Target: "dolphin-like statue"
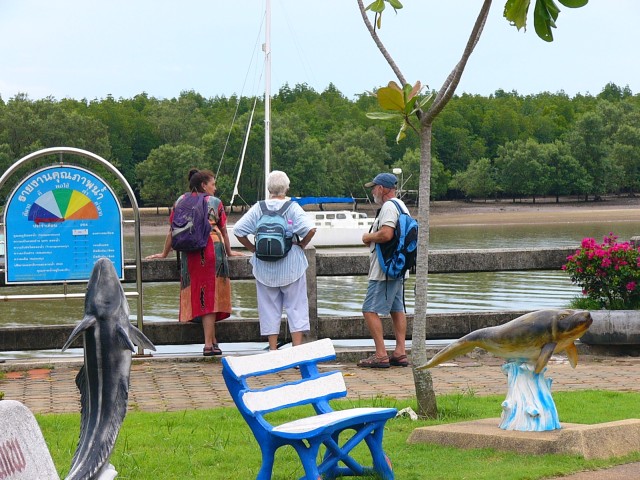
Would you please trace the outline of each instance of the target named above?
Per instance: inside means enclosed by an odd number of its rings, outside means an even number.
[[[151,341],[129,321],[129,308],[123,289],[112,262],[106,258],[100,258],[94,265],[85,296],[84,318],[74,329],[61,350],[65,351],[80,334],[84,334],[84,363],[75,380],[81,395],[81,427],[79,439],[67,480],[88,480],[98,478],[110,468],[109,459],[127,410],[131,360],[131,352],[135,350],[134,343],[150,350],[156,350]]]
[[[591,325],[593,321],[589,312],[584,310],[562,309],[554,310],[541,310],[525,314],[502,325],[475,330],[454,342],[439,352],[429,361],[417,369],[430,368],[471,351],[477,347],[484,349],[497,356],[513,360],[524,360],[535,364],[535,374],[540,373],[547,364],[553,353],[566,351],[571,366],[575,368],[578,358],[578,353],[574,341],[585,333]]]

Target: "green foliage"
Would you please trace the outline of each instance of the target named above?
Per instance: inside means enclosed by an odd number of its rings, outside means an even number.
[[[236,479],[255,478],[261,459],[259,446],[236,408],[219,408],[211,410],[151,413],[131,411],[127,414],[110,461],[119,472],[119,478],[140,480],[187,479]],[[396,478],[412,480],[513,479],[541,479],[586,470],[593,470],[625,462],[640,461],[640,453],[609,460],[586,460],[577,456],[559,455],[524,455],[487,449],[459,449],[429,444],[407,444],[407,438],[415,428],[437,424],[499,417],[503,396],[479,396],[471,392],[438,396],[438,419],[415,422],[403,417],[386,422],[384,448],[393,462]],[[575,391],[554,393],[554,400],[563,422],[593,424],[636,417],[640,394],[632,392]],[[67,474],[78,439],[80,414],[36,415],[61,479]],[[293,449],[286,447],[277,451],[273,480],[286,480],[303,476],[302,467]],[[417,409],[416,401],[377,397],[369,399],[345,400],[332,402],[335,408],[367,407],[373,406]],[[291,420],[303,412],[295,411],[289,414],[278,412],[275,419],[279,423]],[[362,445],[355,450],[356,457],[364,462],[367,458],[366,446]]]
[[[556,28],[556,22],[560,10],[553,0],[536,0],[534,10],[534,27],[537,34],[541,39],[549,42],[553,41],[553,37],[551,28]],[[519,30],[524,27],[526,27],[527,15],[530,3],[530,0],[507,0],[504,10],[504,17]],[[562,5],[572,8],[578,8],[587,4],[589,0],[558,0]]]
[[[395,82],[391,81],[388,86],[379,88],[375,93],[377,99],[380,106],[386,112],[368,112],[367,117],[374,120],[394,120],[401,121],[401,126],[396,138],[397,143],[406,137],[405,131],[409,127],[417,131],[411,122],[412,117],[430,103],[433,97],[432,93],[421,99],[418,96],[423,88],[418,80],[415,85],[406,84],[401,89]]]
[[[593,238],[586,238],[582,240],[581,247],[574,254],[567,257],[567,263],[562,267],[570,276],[572,282],[580,286],[584,295],[599,304],[601,308],[614,310],[619,309],[640,309],[640,254],[638,249],[631,246],[628,242],[616,243],[617,236],[610,232],[599,245]]]
[[[147,159],[136,167],[136,173],[141,182],[140,194],[143,200],[162,205],[170,205],[183,193],[189,190],[187,176],[190,169],[194,167],[204,169],[205,165],[204,153],[201,149],[188,145],[183,144],[174,146],[164,145],[152,151]]]
[[[550,171],[543,157],[543,150],[535,140],[530,139],[525,141],[509,142],[498,149],[498,157],[495,162],[496,168],[499,172],[499,182],[503,192],[515,198],[518,194],[532,196],[548,193],[545,189],[549,182]]]
[[[399,0],[374,0],[371,4],[367,6],[365,10],[370,10],[375,12],[376,17],[375,23],[377,28],[381,28],[381,24],[382,14],[386,7],[385,2],[388,2],[391,7],[396,11],[404,7]]]
[[[562,92],[524,96],[500,90],[489,96],[469,95],[454,96],[433,124],[432,163],[431,195],[435,199],[458,195],[457,187],[449,188],[448,176],[463,173],[469,184],[473,175],[486,174],[470,164],[484,158],[490,160],[493,184],[471,196],[481,180],[463,192],[471,198],[508,194],[512,197],[551,195],[579,195],[596,199],[611,193],[635,194],[640,191],[640,100],[627,89],[608,83],[599,96],[578,95],[572,99]],[[21,94],[0,105],[0,172],[20,158],[44,147],[67,146],[84,148],[105,158],[121,171],[144,205],[163,204],[174,192],[186,189],[186,171],[193,163],[162,162],[163,173],[136,168],[162,146],[178,147],[187,145],[198,150],[194,164],[217,173],[218,193],[227,205],[236,177],[249,117],[255,98],[219,97],[206,99],[194,92],[183,92],[178,99],[156,99],[141,93],[132,98],[85,101],[44,99],[33,101]],[[320,94],[305,84],[282,88],[272,99],[272,166],[292,174],[291,194],[298,196],[317,190],[324,195],[366,197],[363,184],[378,172],[401,166],[408,189],[417,190],[419,172],[410,153],[421,147],[419,135],[407,135],[401,143],[394,141],[405,115],[415,110],[417,101],[427,100],[413,86],[390,88],[388,102],[397,109],[385,111],[395,119],[384,123],[366,116],[381,110],[376,97],[365,94],[349,101],[332,84]],[[240,203],[251,204],[264,195],[264,132],[263,103],[259,98],[246,150],[245,161],[239,185]],[[545,173],[534,182],[513,179],[527,171]],[[118,184],[102,170],[98,173],[124,198]],[[502,149],[509,154],[510,163],[500,160]],[[38,168],[55,160],[50,157],[34,166]],[[11,192],[11,185],[5,185],[0,198]],[[509,163],[515,171],[506,173],[501,170]],[[537,167],[527,153],[535,153]],[[21,170],[15,176],[17,180],[27,173]],[[510,178],[510,189],[501,183]]]
[[[454,175],[451,184],[452,188],[460,190],[469,198],[481,198],[486,199],[497,192],[497,183],[495,179],[495,171],[489,159],[485,158],[472,161],[468,169],[464,172],[459,172]]]
[[[402,169],[402,179],[404,182],[402,186],[403,191],[411,190],[418,191],[420,172],[420,150],[418,148],[406,151],[401,161],[393,166],[398,167]],[[431,200],[438,200],[445,197],[449,189],[449,185],[451,181],[451,174],[438,159],[434,155],[432,159],[430,185]]]

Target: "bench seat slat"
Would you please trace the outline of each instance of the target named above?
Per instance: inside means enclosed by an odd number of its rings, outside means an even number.
[[[341,372],[336,371],[306,380],[286,383],[280,385],[259,390],[247,390],[240,396],[246,408],[253,413],[260,412],[267,412],[298,405],[306,404],[321,399],[337,398],[346,395],[346,386]]]
[[[390,408],[353,408],[351,409],[335,411],[293,421],[274,427],[272,433],[288,438],[304,438],[318,434],[320,431],[334,427],[344,428],[345,425],[356,424],[367,422],[377,421],[394,417],[396,414],[396,409]]]
[[[271,373],[303,363],[312,361],[315,363],[335,358],[335,351],[331,339],[327,338],[321,340],[297,346],[297,347],[254,355],[231,357],[225,357],[227,365],[237,378],[241,378],[246,376],[259,375]]]

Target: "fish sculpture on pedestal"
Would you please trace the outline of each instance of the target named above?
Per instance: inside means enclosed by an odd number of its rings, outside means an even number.
[[[535,373],[540,373],[554,353],[565,351],[571,366],[575,368],[578,360],[578,353],[574,341],[585,333],[593,322],[590,313],[584,310],[562,309],[551,309],[531,312],[516,318],[502,325],[475,330],[454,342],[439,352],[424,365],[417,367],[419,369],[431,368],[456,357],[467,353],[478,347],[500,357],[512,360],[520,360],[532,363],[535,367]]]
[[[76,338],[83,334],[84,346],[84,363],[75,380],[81,396],[81,422],[80,437],[67,480],[87,480],[113,478],[116,472],[108,462],[127,410],[131,361],[131,352],[135,351],[134,344],[156,351],[154,345],[142,332],[129,322],[129,308],[125,294],[112,262],[106,258],[100,258],[95,264],[87,286],[85,301],[84,318],[75,328],[61,350],[66,350]]]
[[[565,309],[566,310],[542,310],[528,313],[502,325],[476,330],[454,342],[438,353],[420,369],[430,368],[469,352],[477,346],[509,361],[501,367],[508,379],[508,391],[506,399],[502,403],[502,412],[500,428],[504,430],[537,431],[555,430],[561,428],[556,408],[551,395],[551,380],[544,377],[545,368],[552,354],[565,351],[572,367],[577,365],[578,353],[574,341],[585,333],[593,322],[589,311]]]

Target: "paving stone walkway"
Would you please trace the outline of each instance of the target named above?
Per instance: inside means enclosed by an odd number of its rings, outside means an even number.
[[[130,410],[157,412],[213,408],[233,405],[221,375],[220,360],[195,358],[136,360],[132,366],[129,405]],[[54,363],[47,368],[29,368],[28,364],[14,364],[10,361],[3,365],[3,369],[10,370],[0,382],[0,391],[4,391],[6,399],[18,400],[28,406],[34,413],[79,412],[79,395],[74,381],[81,363],[75,362]],[[579,365],[574,370],[564,358],[552,358],[545,376],[553,379],[553,392],[583,389],[600,389],[616,391],[640,391],[640,358],[627,357],[603,358],[581,356]],[[482,395],[506,393],[506,378],[500,368],[502,360],[487,355],[476,358],[464,357],[431,370],[435,390],[438,394],[455,393],[471,393]],[[342,369],[351,399],[368,399],[378,396],[405,398],[414,396],[412,368],[393,367],[388,369],[365,369],[356,367],[353,363],[337,363],[326,367]],[[276,381],[297,378],[294,371],[277,375]]]
[[[129,410],[155,412],[213,408],[234,405],[222,380],[220,359],[193,358],[135,360],[132,366],[129,402]],[[6,371],[4,379],[0,380],[0,390],[5,393],[5,399],[19,400],[35,413],[76,413],[80,410],[79,397],[75,381],[81,362],[64,362],[47,365],[8,361],[0,367]],[[564,357],[552,358],[545,376],[553,379],[553,392],[591,389],[640,392],[640,358],[628,357],[591,357],[582,355],[577,368],[573,369]],[[506,378],[499,367],[503,361],[485,354],[476,358],[464,357],[431,369],[434,388],[437,394],[456,393],[472,393],[477,395],[506,394]],[[327,368],[342,370],[349,394],[347,398],[368,400],[380,396],[399,398],[409,398],[415,395],[411,368],[365,369],[356,367],[353,362],[328,364]],[[640,480],[640,464],[635,463],[604,470],[575,474],[562,480]],[[274,379],[266,377],[259,381],[266,384],[299,378],[297,372],[278,374]]]

